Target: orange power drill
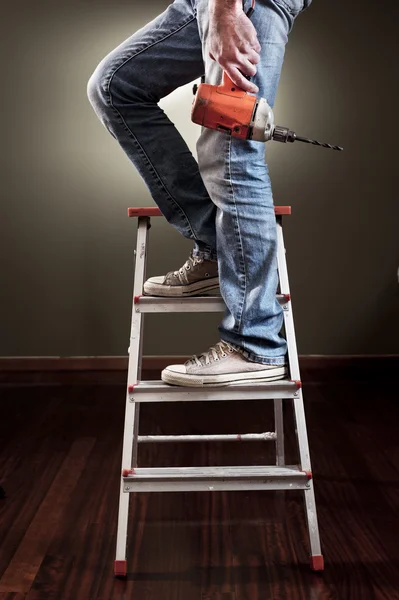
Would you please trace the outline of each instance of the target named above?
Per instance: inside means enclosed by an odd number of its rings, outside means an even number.
[[[273,111],[265,98],[258,98],[237,87],[231,80],[225,71],[222,84],[218,86],[203,83],[199,86],[195,85],[193,90],[195,95],[191,116],[193,122],[202,126],[216,130],[241,139],[265,142],[273,140],[285,143],[299,141],[340,151],[343,147],[323,143],[303,137],[298,136],[286,127],[275,125]],[[250,17],[253,12],[254,2],[246,15]]]
[[[325,143],[299,136],[286,127],[275,125],[273,112],[266,99],[256,97],[237,87],[224,71],[223,83],[219,86],[202,83],[195,91],[195,97],[192,109],[192,122],[242,139],[264,142],[272,140],[286,143],[290,142],[299,141],[335,150],[342,151],[342,147]]]

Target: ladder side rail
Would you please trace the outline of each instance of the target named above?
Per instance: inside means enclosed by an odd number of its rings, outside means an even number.
[[[291,376],[292,380],[301,381],[296,339],[291,297],[289,283],[282,223],[282,219],[280,215],[277,219],[278,251],[277,255],[280,284],[280,290],[282,294],[288,294],[290,299],[283,308]],[[311,555],[311,565],[314,570],[323,570],[324,564],[321,549],[314,491],[313,480],[310,480],[308,489],[304,490],[305,512],[308,527]],[[296,432],[302,470],[311,472],[311,464],[302,389],[299,389],[297,395],[293,401]]]
[[[276,459],[276,466],[284,466],[285,462],[284,426],[283,403],[283,398],[274,398],[274,415],[276,439],[275,443]],[[277,234],[277,258],[279,278],[280,288],[280,293],[276,295],[280,303],[284,307],[287,303],[287,298],[282,294],[284,294],[281,283],[280,276],[280,268],[279,257],[281,253],[280,250],[284,248],[283,240]],[[276,221],[277,233],[279,222],[282,226],[282,216],[276,216]],[[288,290],[286,293],[289,293],[289,286],[287,286]]]
[[[149,232],[151,225],[150,216],[146,217],[139,217],[138,222],[138,237],[140,237],[140,250],[137,243],[135,267],[135,276],[133,290],[134,297],[143,295],[143,287],[147,277],[148,252]],[[138,441],[139,433],[140,403],[135,401],[135,412],[133,428],[133,436],[132,467],[138,467]],[[141,320],[141,329],[139,337],[140,339],[138,352],[137,371],[136,383],[142,379],[142,365],[144,337],[144,326],[145,322],[143,313]],[[135,305],[133,298],[133,309],[139,305]],[[131,381],[129,377],[127,381]]]
[[[133,300],[132,305],[132,312],[128,369],[125,414],[121,473],[124,468],[129,466],[133,458],[133,447],[134,433],[139,431],[135,424],[137,402],[132,402],[128,390],[130,383],[137,383],[140,370],[140,350],[143,315],[135,311],[135,304]],[[126,576],[126,551],[129,503],[130,495],[124,492],[124,482],[121,476],[116,546],[115,575]],[[133,291],[134,296],[139,295],[143,289],[147,249],[149,217],[139,217],[135,258],[135,267]]]
[[[311,566],[313,570],[323,570],[324,566],[324,562],[322,554],[318,523],[316,504],[314,490],[313,480],[311,480],[307,489],[304,489],[305,511],[306,518],[309,535],[310,552],[311,560]]]
[[[138,312],[136,309],[135,298],[143,295],[143,289],[147,274],[148,244],[149,230],[151,226],[150,217],[139,217],[138,221],[137,246],[135,254],[135,269],[133,291],[133,301],[132,324],[134,317]],[[141,380],[143,347],[144,337],[144,318],[137,320],[141,323],[141,327],[138,331],[139,343],[137,361],[137,377],[134,381],[129,378],[130,384],[134,384]],[[133,335],[133,326],[132,333]]]
[[[285,462],[284,434],[283,413],[283,399],[279,398],[274,400],[274,408],[275,430],[276,461],[276,466],[284,466]]]
[[[304,470],[311,471],[310,455],[309,450],[306,423],[303,402],[302,389],[298,389],[294,401],[294,414],[296,422],[297,436],[301,465]],[[291,298],[283,308],[287,342],[291,379],[296,381],[300,381],[300,374],[296,340],[293,316],[292,303]],[[284,294],[290,294],[286,256],[282,226],[282,218],[280,217],[277,221],[278,249],[278,267],[281,291]]]
[[[292,380],[300,380],[300,374],[297,347],[295,334],[291,296],[286,258],[286,251],[284,241],[282,221],[282,217],[277,217],[277,260],[281,294],[291,299],[283,305],[288,351],[288,355]]]

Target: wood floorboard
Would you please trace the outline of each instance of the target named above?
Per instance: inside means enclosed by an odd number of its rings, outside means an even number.
[[[64,510],[73,495],[84,465],[93,445],[93,438],[78,438],[72,445],[70,451],[61,465],[51,486],[28,528],[15,553],[2,576],[0,583],[0,592],[28,592],[37,574],[58,523],[64,516]],[[25,468],[29,468],[28,462]]]
[[[176,600],[399,600],[399,404],[390,384],[362,381],[315,382],[305,385],[304,392],[321,538],[327,568],[323,574],[313,574],[308,565],[308,537],[301,492],[252,492],[132,494],[128,536],[128,578],[120,581],[113,576],[125,394],[123,386],[60,385],[35,387],[0,387],[0,479],[8,497],[0,501],[0,600]],[[257,432],[273,429],[272,404],[257,402],[237,402],[226,411],[226,403],[142,406],[141,433],[202,433]],[[260,464],[273,461],[273,444],[147,444],[140,453],[141,465]],[[287,432],[287,463],[297,462],[291,406],[287,401],[284,412]]]
[[[387,600],[399,597],[398,586],[392,580],[392,574],[397,568],[397,546],[390,542],[399,538],[398,519],[387,501],[385,486],[378,485],[378,480],[369,467],[368,461],[381,473],[386,472],[386,462],[382,458],[379,449],[384,446],[383,436],[371,438],[362,436],[362,423],[353,420],[352,414],[361,415],[362,407],[374,405],[375,419],[378,419],[378,403],[375,398],[376,387],[361,385],[357,397],[353,388],[350,395],[346,396],[348,385],[339,385],[334,391],[331,387],[322,387],[323,403],[318,405],[320,411],[318,422],[321,429],[325,431],[325,437],[315,436],[312,445],[313,465],[315,473],[320,472],[319,483],[316,490],[323,546],[330,549],[329,558],[332,566],[326,570],[326,581],[331,576],[340,581],[340,592],[344,598],[377,598]],[[348,577],[348,570],[352,569],[352,577]],[[332,450],[323,452],[323,446]]]

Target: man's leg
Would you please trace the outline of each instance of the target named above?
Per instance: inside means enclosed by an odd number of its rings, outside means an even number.
[[[191,0],[177,0],[159,16],[120,45],[101,62],[88,83],[88,96],[97,114],[104,125],[117,140],[145,181],[153,198],[168,221],[184,236],[194,241],[194,257],[216,260],[215,206],[210,199],[198,169],[198,165],[178,131],[158,105],[159,100],[177,88],[201,76],[204,71],[201,42]]]
[[[286,377],[286,341],[280,334],[283,318],[282,310],[276,298],[278,278],[276,248],[276,224],[270,180],[264,154],[264,144],[236,139],[213,130],[203,129],[197,145],[200,171],[210,196],[217,207],[216,223],[218,260],[221,292],[226,304],[226,313],[219,329],[221,341],[202,354],[194,357],[183,365],[171,365],[162,371],[162,380],[170,384],[190,386],[235,384],[277,380]],[[259,88],[259,95],[265,97],[273,105],[283,62],[286,41],[295,17],[305,6],[304,0],[258,0],[253,18],[261,48],[261,59],[254,82]],[[218,64],[210,59],[208,50],[209,32],[208,0],[196,0],[197,17],[206,67],[206,82],[216,85],[221,83],[223,74]],[[245,11],[251,4],[250,0],[245,1]]]
[[[242,140],[224,135],[214,130],[204,129],[197,144],[200,171],[212,201],[217,205],[216,224],[220,287],[227,309],[219,330],[221,339],[230,343],[251,361],[271,365],[282,365],[285,361],[286,341],[280,334],[283,318],[283,312],[276,298],[278,280],[276,254],[276,225],[270,179],[264,155],[266,147],[261,143]],[[255,12],[252,17],[261,47],[261,61],[257,66],[257,74],[253,80],[259,88],[259,96],[265,97],[272,107],[274,102],[281,71],[288,34],[298,11],[303,5],[303,0],[257,0]],[[207,50],[209,17],[208,0],[197,0],[197,16],[206,68],[206,83],[221,84],[222,71],[218,64],[210,59]],[[247,0],[245,4],[246,11],[252,3]],[[286,9],[291,4],[291,10]]]

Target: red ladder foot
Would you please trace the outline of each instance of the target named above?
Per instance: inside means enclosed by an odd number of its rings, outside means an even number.
[[[126,560],[115,560],[114,563],[114,573],[115,577],[126,577],[127,575],[127,564]]]
[[[323,571],[324,569],[324,559],[322,555],[313,555],[315,556],[311,556],[310,563],[311,569],[314,571]]]

